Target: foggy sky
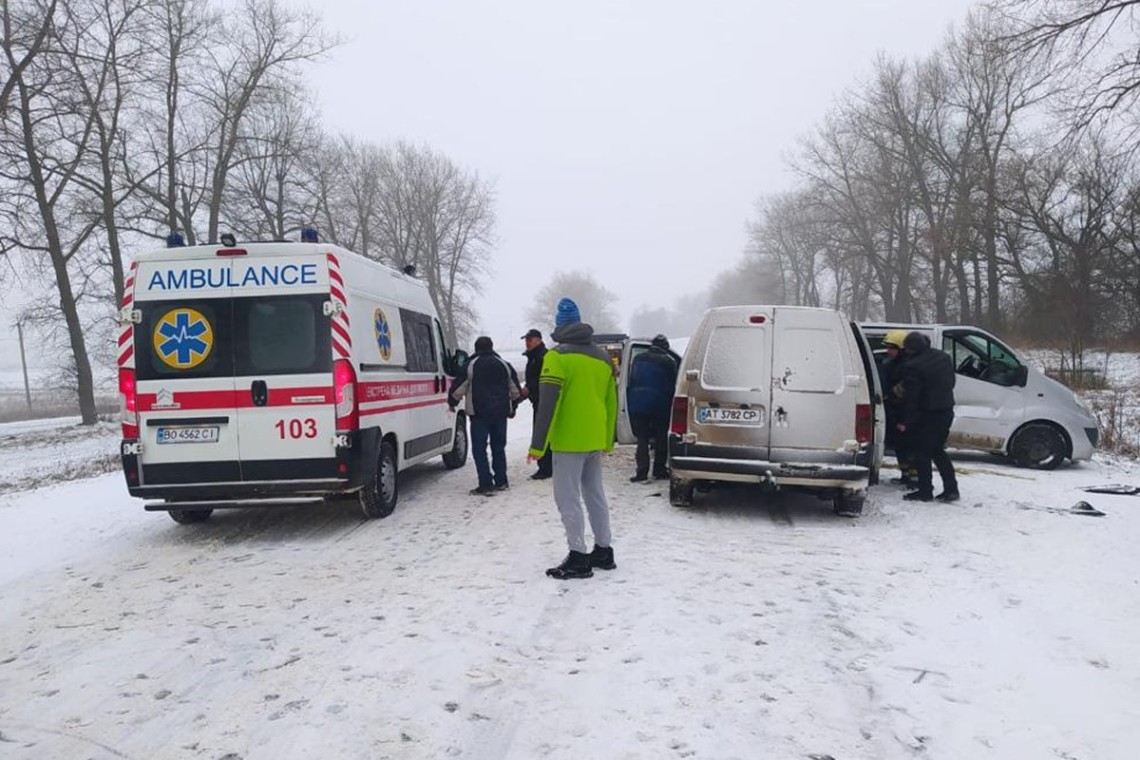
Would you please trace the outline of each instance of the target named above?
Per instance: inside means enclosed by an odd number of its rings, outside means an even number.
[[[744,226],[759,195],[786,189],[792,182],[781,161],[843,91],[868,73],[877,50],[900,56],[921,56],[940,45],[950,24],[963,19],[970,0],[712,0],[703,3],[668,0],[581,0],[561,3],[515,0],[325,0],[317,6],[329,29],[344,35],[346,43],[310,73],[326,128],[374,140],[405,139],[429,144],[496,183],[498,219],[494,277],[485,287],[479,307],[483,331],[513,345],[528,326],[522,316],[551,272],[560,269],[590,270],[621,296],[619,310],[625,323],[637,305],[663,306],[676,296],[702,289],[715,274],[737,262],[745,243]]]
[[[498,236],[493,275],[484,286],[480,303],[481,328],[503,347],[517,347],[534,293],[556,269],[590,270],[618,294],[623,324],[638,305],[664,306],[678,296],[698,290],[738,260],[745,243],[744,227],[756,199],[793,183],[782,160],[843,91],[868,73],[876,51],[898,56],[924,55],[940,45],[950,23],[962,20],[971,0],[710,0],[704,3],[669,0],[582,0],[559,3],[530,0],[327,0],[310,4],[345,43],[307,73],[324,128],[380,142],[399,139],[428,144],[494,182],[497,192]],[[12,317],[17,293],[9,292],[0,334],[0,366],[19,365]]]

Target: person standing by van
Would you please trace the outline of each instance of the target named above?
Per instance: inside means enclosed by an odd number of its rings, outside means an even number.
[[[478,486],[470,492],[474,495],[488,495],[508,488],[506,449],[508,418],[513,417],[515,408],[523,396],[514,368],[494,352],[492,338],[482,335],[474,342],[475,353],[460,371],[449,394],[449,404],[453,409],[465,398],[465,411],[471,422],[471,444],[478,477]],[[491,449],[491,458],[489,463],[487,452],[488,442]]]
[[[610,517],[602,476],[602,453],[613,449],[617,414],[617,392],[613,368],[607,353],[592,342],[594,328],[582,322],[578,307],[572,299],[564,298],[558,303],[553,338],[558,344],[546,354],[540,378],[541,395],[528,460],[537,461],[549,448],[553,453],[554,498],[565,529],[569,553],[561,564],[546,571],[547,575],[557,579],[590,578],[594,568],[610,570],[616,568],[611,540]],[[595,543],[593,550],[587,553],[582,505],[584,501]]]
[[[627,407],[633,432],[637,439],[635,475],[630,478],[631,482],[642,482],[648,480],[650,469],[649,445],[652,439],[655,450],[653,461],[653,478],[658,479],[669,479],[669,473],[667,465],[669,425],[678,366],[669,351],[669,341],[665,335],[659,334],[652,339],[650,348],[636,356],[631,363],[627,385]]]
[[[912,332],[905,337],[904,346],[907,356],[903,369],[903,420],[896,428],[907,437],[918,474],[917,490],[904,495],[904,499],[912,501],[933,501],[932,464],[937,467],[943,484],[943,491],[937,497],[938,501],[951,502],[959,500],[959,490],[953,465],[945,450],[945,445],[954,416],[954,388],[956,380],[954,364],[949,355],[931,347],[928,339],[922,333]]]
[[[539,330],[532,328],[523,337],[526,348],[524,355],[528,359],[525,371],[525,397],[531,402],[534,421],[537,422],[537,418],[541,393],[540,388],[540,378],[544,359],[547,351],[542,334]],[[538,460],[538,471],[531,475],[532,480],[541,480],[551,478],[553,473],[551,451],[547,450]]]
[[[880,378],[883,389],[886,424],[886,432],[885,445],[895,453],[900,473],[892,482],[906,486],[914,486],[917,481],[917,472],[914,468],[908,448],[907,435],[898,429],[898,425],[903,422],[904,402],[903,372],[907,354],[903,351],[907,331],[900,329],[889,330],[882,340],[886,351],[886,357],[880,366]]]

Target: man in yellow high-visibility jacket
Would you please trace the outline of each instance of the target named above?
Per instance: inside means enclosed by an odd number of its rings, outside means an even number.
[[[613,367],[606,352],[592,342],[593,328],[582,322],[577,305],[570,298],[563,298],[558,305],[556,328],[551,337],[557,344],[546,353],[540,378],[540,401],[532,439],[529,459],[536,460],[549,448],[553,453],[553,476],[554,496],[566,533],[570,553],[561,564],[547,570],[547,575],[560,579],[592,577],[594,568],[610,570],[616,568],[611,541],[609,510],[603,484],[601,454],[613,448],[617,411],[617,391]],[[587,552],[582,504],[584,500],[595,544],[592,551]]]

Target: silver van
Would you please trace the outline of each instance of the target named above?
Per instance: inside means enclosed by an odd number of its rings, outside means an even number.
[[[871,349],[858,326],[833,310],[788,306],[734,306],[708,310],[690,341],[679,372],[670,434],[671,504],[691,506],[695,487],[700,482],[730,481],[810,489],[832,499],[837,514],[855,515],[861,512],[868,486],[876,483],[883,454],[884,424],[879,386]]]
[[[919,332],[928,336],[934,346],[950,354],[956,368],[955,415],[947,446],[954,449],[981,451],[1008,456],[1017,465],[1041,469],[1054,469],[1067,459],[1077,461],[1091,459],[1100,436],[1096,420],[1080,398],[1064,385],[1046,376],[993,335],[979,328],[963,325],[914,325],[877,323],[861,325],[874,350],[878,348],[887,332],[896,329]]]

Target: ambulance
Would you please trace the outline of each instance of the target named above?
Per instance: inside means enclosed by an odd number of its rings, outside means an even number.
[[[400,272],[334,245],[320,244],[314,230],[305,230],[301,242],[238,243],[224,235],[222,245],[181,246],[179,236],[171,236],[167,248],[140,257],[131,267],[120,314],[118,364],[122,414],[121,462],[131,496],[146,499],[145,510],[168,512],[177,523],[203,522],[218,508],[356,498],[367,518],[387,517],[397,505],[400,472],[441,455],[447,468],[463,467],[469,443],[464,415],[449,410],[446,391],[464,352],[449,352],[428,288],[412,271]]]

